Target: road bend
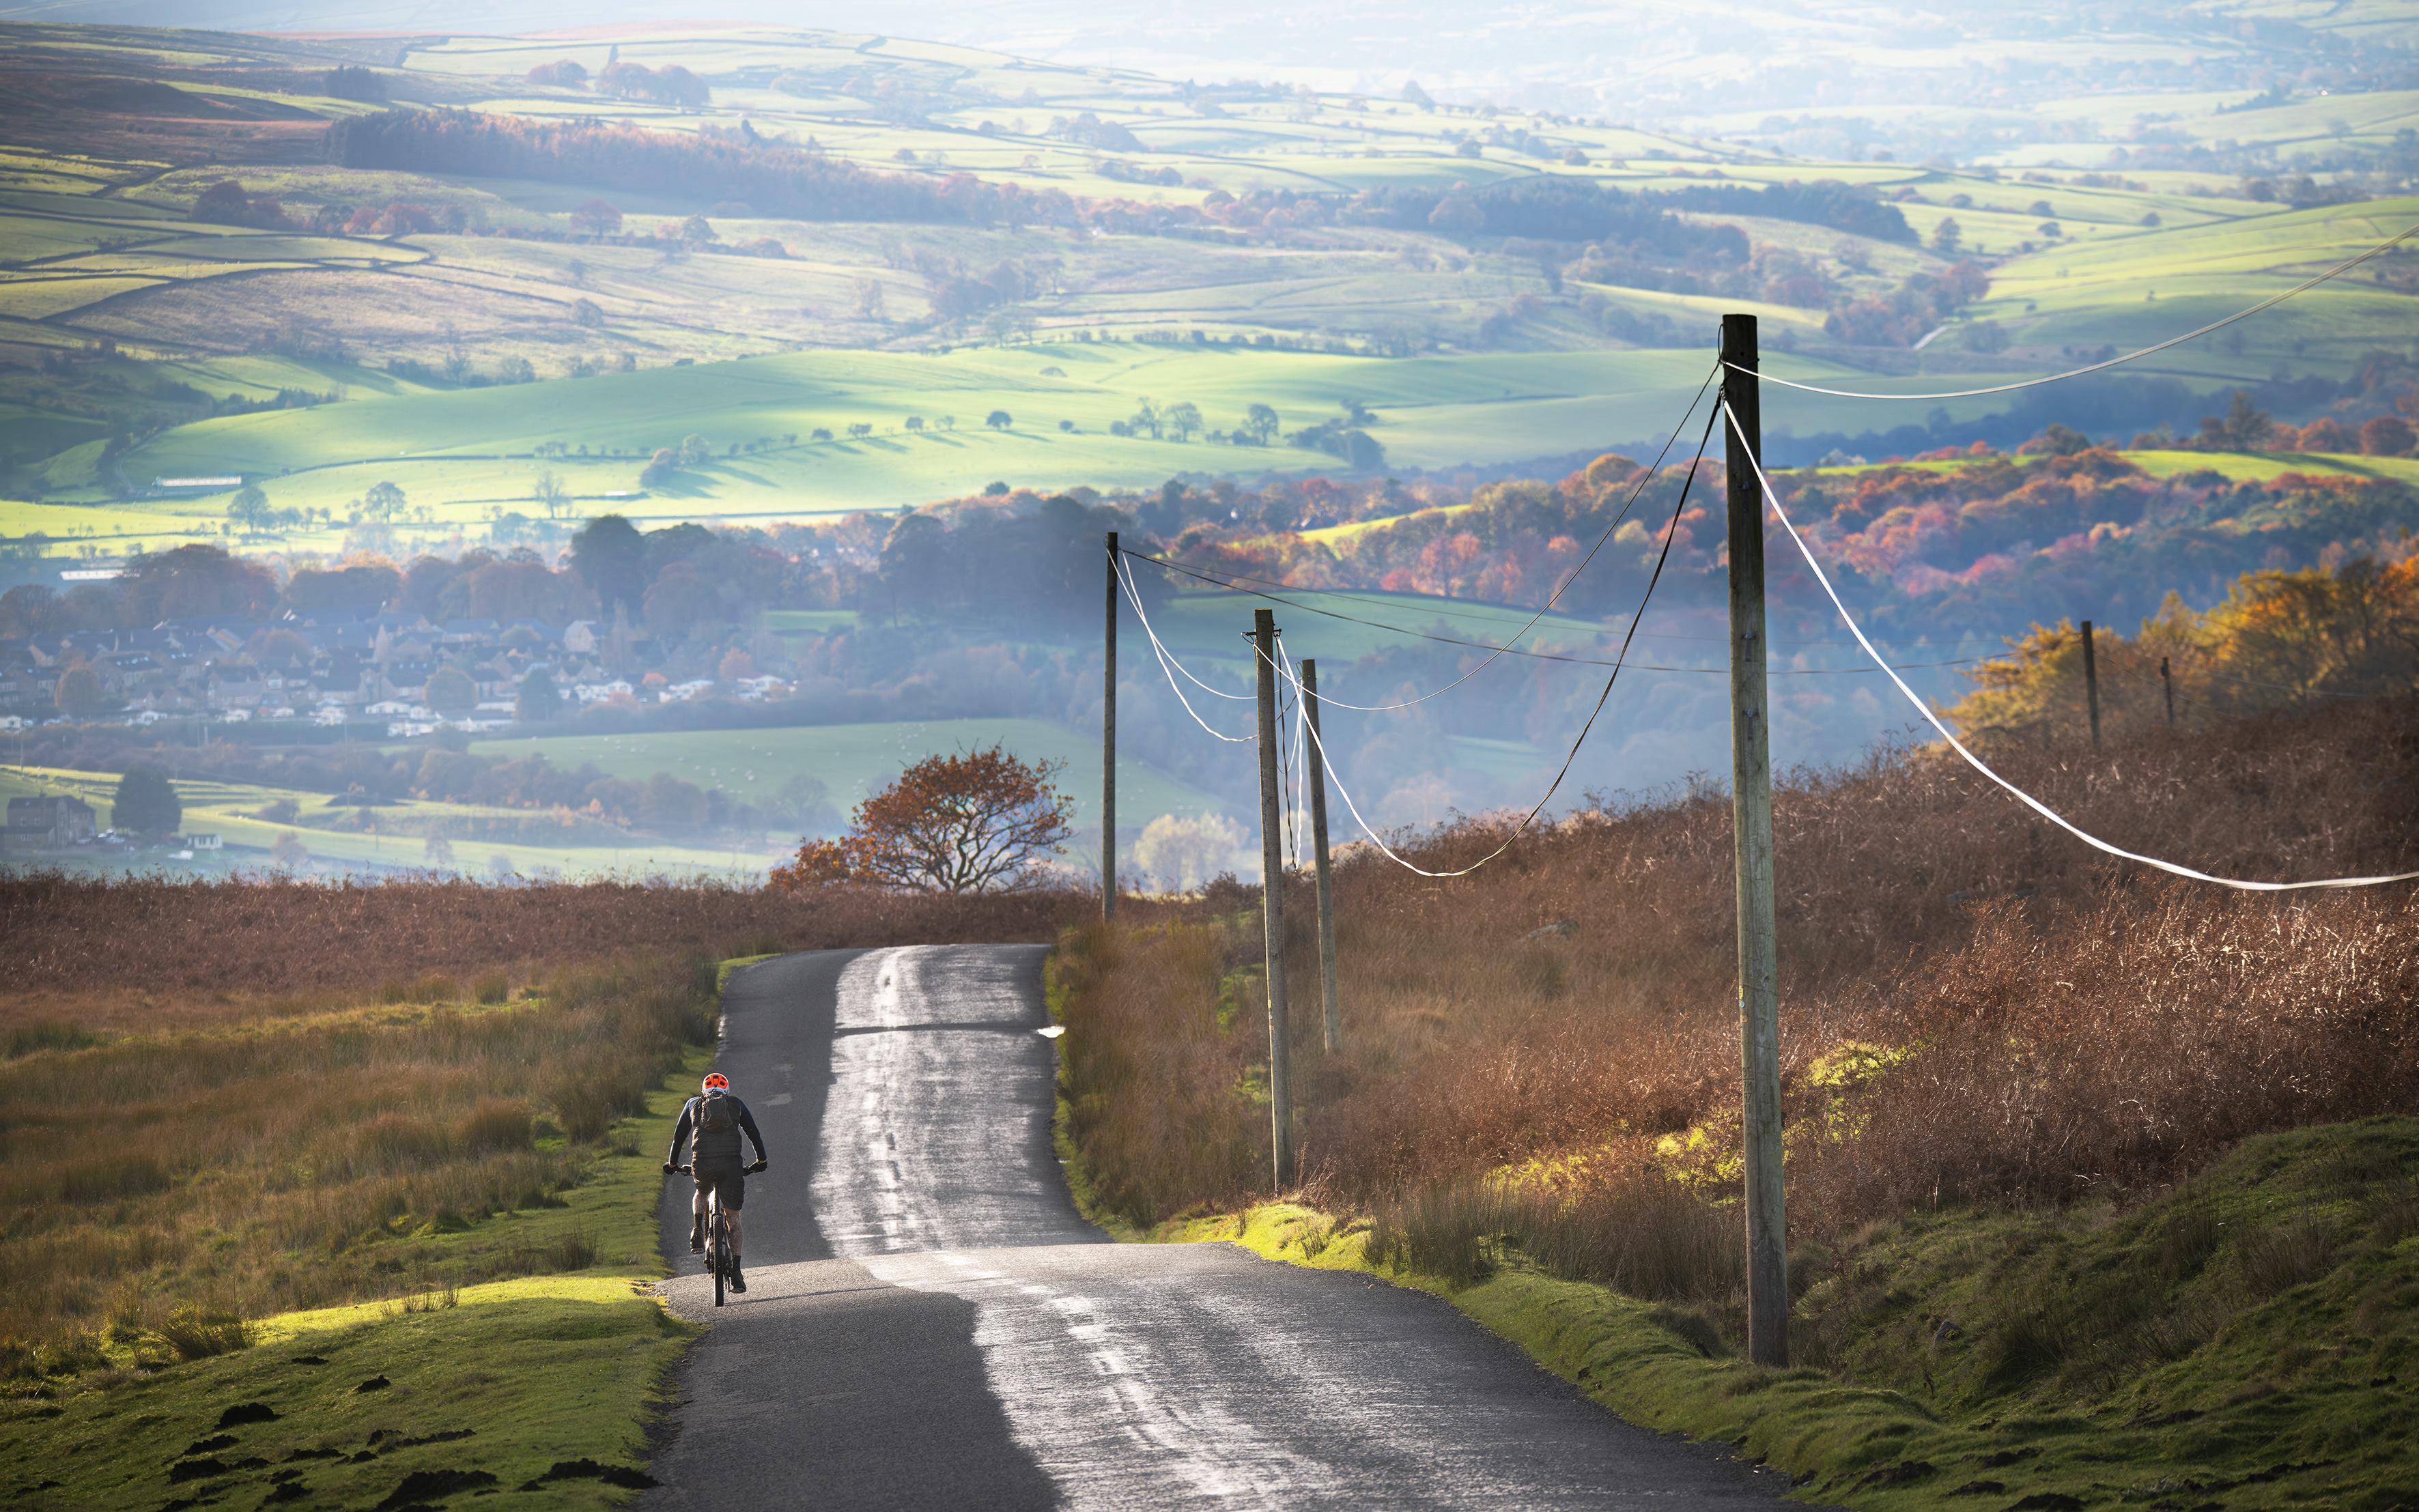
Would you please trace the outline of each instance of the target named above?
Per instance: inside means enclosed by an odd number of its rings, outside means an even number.
[[[683,1365],[673,1435],[655,1461],[649,1508],[1040,1508],[1287,1507],[1728,1508],[1772,1505],[1787,1490],[1784,1478],[1621,1422],[1437,1299],[1354,1275],[1274,1265],[1231,1244],[1113,1245],[1073,1210],[1050,1144],[1056,1063],[1041,997],[1041,947],[932,947],[787,955],[732,974],[718,1062],[771,1146],[772,1169],[747,1183],[747,1293],[718,1311],[687,1245],[687,1182],[668,1182],[661,1216],[673,1307],[712,1326]]]

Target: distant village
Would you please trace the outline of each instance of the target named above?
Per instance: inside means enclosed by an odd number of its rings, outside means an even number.
[[[342,738],[408,738],[448,729],[476,734],[590,706],[687,702],[709,693],[750,702],[784,697],[793,685],[774,674],[671,682],[649,668],[662,658],[655,640],[586,619],[557,626],[536,619],[432,621],[417,614],[329,609],[287,613],[268,623],[231,615],[168,620],[147,629],[102,629],[0,638],[0,732],[67,721],[140,725],[199,717],[229,724],[281,720],[343,730]],[[95,685],[62,691],[62,679],[87,669]]]

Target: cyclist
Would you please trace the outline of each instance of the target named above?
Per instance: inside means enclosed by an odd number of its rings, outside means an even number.
[[[731,1288],[735,1293],[747,1290],[739,1267],[745,1173],[766,1170],[768,1163],[763,1141],[746,1103],[731,1093],[729,1079],[719,1072],[705,1075],[700,1094],[687,1101],[681,1113],[663,1168],[667,1175],[676,1170],[683,1146],[694,1134],[691,1166],[695,1183],[691,1252],[701,1253],[705,1243],[705,1215],[709,1190],[716,1193],[730,1230],[732,1255]],[[742,1134],[754,1145],[757,1158],[751,1165],[742,1165]]]

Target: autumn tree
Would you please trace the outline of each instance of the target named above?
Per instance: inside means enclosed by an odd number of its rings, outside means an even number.
[[[2387,566],[2363,557],[2334,569],[2258,570],[2239,578],[2223,602],[2198,614],[2174,595],[2130,639],[2108,626],[2098,627],[2093,644],[2103,717],[2115,729],[2164,727],[2166,681],[2171,677],[2180,717],[2250,713],[2325,696],[2373,696],[2411,688],[2419,680],[2419,558]],[[2061,622],[2011,641],[2009,656],[1981,661],[1967,671],[1976,686],[1951,713],[1969,734],[2079,732],[2088,727],[2081,639],[2075,626]]]
[[[602,236],[619,233],[624,219],[618,208],[601,197],[592,197],[582,203],[570,213],[570,221],[575,229],[591,236]]]
[[[2361,426],[2359,433],[2360,448],[2363,454],[2371,455],[2398,456],[2410,455],[2419,438],[2411,423],[2396,415],[2382,415],[2371,419]]]
[[[775,885],[793,889],[834,883],[863,883],[940,893],[985,893],[1011,889],[1038,882],[1043,859],[1062,851],[1070,830],[1073,801],[1052,784],[1063,763],[1025,763],[995,745],[987,749],[930,757],[906,769],[895,782],[856,807],[848,832],[837,841],[809,840],[801,845],[793,862],[773,872]]]
[[[477,686],[467,673],[453,668],[444,668],[432,674],[424,689],[424,700],[433,712],[448,717],[458,717],[469,713],[477,705]]]
[[[266,617],[279,595],[274,576],[260,562],[233,556],[219,547],[195,544],[146,555],[131,564],[117,583],[117,622],[125,626],[146,628],[171,619],[212,615],[254,619]]]
[[[107,702],[106,690],[98,673],[90,666],[79,665],[69,668],[60,675],[55,687],[54,702],[61,713],[70,717],[87,717],[100,711]]]

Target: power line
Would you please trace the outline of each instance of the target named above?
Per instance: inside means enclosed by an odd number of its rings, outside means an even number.
[[[1137,588],[1132,580],[1131,572],[1120,561],[1118,570],[1128,597],[1155,644],[1160,643],[1141,605]],[[1187,671],[1168,653],[1166,658],[1177,666],[1186,677],[1205,691],[1216,696],[1238,702],[1252,702],[1252,695],[1233,693],[1218,688]],[[1120,548],[1120,557],[1135,554]]]
[[[1176,671],[1182,670],[1163,645],[1151,625],[1130,577],[1120,563],[1119,581],[1127,598],[1143,626],[1170,686],[1187,713],[1205,732],[1222,742],[1240,744],[1250,743],[1252,737],[1228,735],[1209,724],[1193,706],[1176,677]],[[1188,671],[1183,675],[1194,676]]]
[[[2373,886],[2419,879],[2419,871],[2392,874],[2280,883],[2222,877],[2121,848],[2088,833],[1992,769],[1953,733],[1924,701],[1906,685],[1872,646],[1786,513],[1750,447],[1747,450],[1765,500],[1849,629],[1908,701],[1970,766],[2055,825],[2103,853],[2178,875],[2241,890],[2271,892]],[[1745,442],[1744,431],[1725,404],[1720,411]]]
[[[2414,224],[2388,239],[2255,305],[2185,333],[2132,352],[2064,372],[2001,385],[1965,390],[1910,394],[1842,391],[1757,373],[1761,379],[1802,392],[1836,397],[1890,401],[1919,402],[1992,395],[2057,382],[2120,365],[2173,347],[2271,309],[2393,249],[2419,232],[2419,224]]]
[[[1360,712],[1385,712],[1410,707],[1439,696],[1467,682],[1505,654],[1513,654],[1513,645],[1545,617],[1611,537],[1660,468],[1662,462],[1699,404],[1703,402],[1720,371],[1718,363],[1708,375],[1657,453],[1654,463],[1641,471],[1638,483],[1619,511],[1580,562],[1572,567],[1544,604],[1503,646],[1480,646],[1477,642],[1455,641],[1487,650],[1490,653],[1484,660],[1449,683],[1425,694],[1393,704],[1367,706],[1346,703],[1322,694],[1311,693],[1332,706],[1353,709]],[[1349,619],[1354,617],[1314,609],[1308,606],[1296,606],[1316,613],[1326,613],[1337,618]],[[1216,580],[1187,568],[1175,568],[1205,580]],[[1397,626],[1378,625],[1403,633],[1417,634],[1422,632],[1403,631]],[[1156,558],[1148,558],[1166,567],[1175,565]],[[1428,636],[1429,640],[1452,640],[1456,638]],[[1714,418],[1709,411],[1708,435]],[[1373,625],[1377,622],[1359,621]],[[1691,478],[1695,466],[1691,463]]]
[[[1185,573],[1213,586],[1246,594],[1253,592],[1235,585],[1249,583],[1291,594],[1304,594],[1348,600],[1381,608],[1399,608],[1446,618],[1509,624],[1520,618],[1516,606],[1503,614],[1471,607],[1445,608],[1441,602],[1426,602],[1427,595],[1374,596],[1355,590],[1293,584],[1243,573],[1221,566],[1205,566],[1170,558],[1132,553],[1168,568]],[[1640,631],[1639,639],[1728,644],[1728,637]],[[1856,645],[1853,640],[1816,638],[1791,640],[1790,646]],[[1994,639],[1971,634],[1958,638],[1960,642]],[[1880,641],[1876,644],[1903,646],[1930,642]],[[1405,598],[1422,598],[1421,604],[1405,603]],[[1583,627],[1600,634],[1599,627],[1592,624]]]
[[[1618,662],[1605,658],[1571,654],[1541,651],[1472,640],[1363,618],[1302,603],[1269,592],[1236,588],[1237,593],[1265,599],[1290,609],[1427,640],[1493,653],[1490,656],[1507,655],[1583,666],[1625,666],[1632,671],[1727,676],[1727,668]],[[1390,712],[1433,698],[1436,692],[1394,705],[1360,705],[1341,701],[1319,691],[1309,695],[1331,706],[1364,712]],[[1872,668],[1856,667],[1836,669],[1776,669],[1775,675],[1871,675]],[[1121,553],[1207,581],[1218,581],[1173,561],[1121,548]],[[1979,656],[1899,665],[1903,671],[1971,665],[1989,658]],[[1445,692],[1488,664],[1484,661],[1464,677],[1435,691]],[[1638,633],[1634,617],[1625,634],[1625,644]],[[1198,677],[1187,671],[1184,675],[1206,687]],[[1220,693],[1223,697],[1239,698],[1242,696]]]
[[[1504,854],[1533,824],[1566,778],[1579,751],[1607,703],[1622,669],[1617,658],[1601,693],[1548,789],[1498,847],[1470,866],[1448,872],[1432,872],[1408,860],[1388,846],[1363,814],[1335,770],[1334,764],[1317,728],[1308,730],[1313,741],[1317,743],[1323,764],[1354,819],[1379,851],[1398,865],[1422,876],[1443,879],[1467,875]],[[1637,612],[1632,615],[1620,650],[1624,657],[1656,587],[1713,427],[1722,411],[1709,411],[1708,421],[1665,532],[1661,549]]]

